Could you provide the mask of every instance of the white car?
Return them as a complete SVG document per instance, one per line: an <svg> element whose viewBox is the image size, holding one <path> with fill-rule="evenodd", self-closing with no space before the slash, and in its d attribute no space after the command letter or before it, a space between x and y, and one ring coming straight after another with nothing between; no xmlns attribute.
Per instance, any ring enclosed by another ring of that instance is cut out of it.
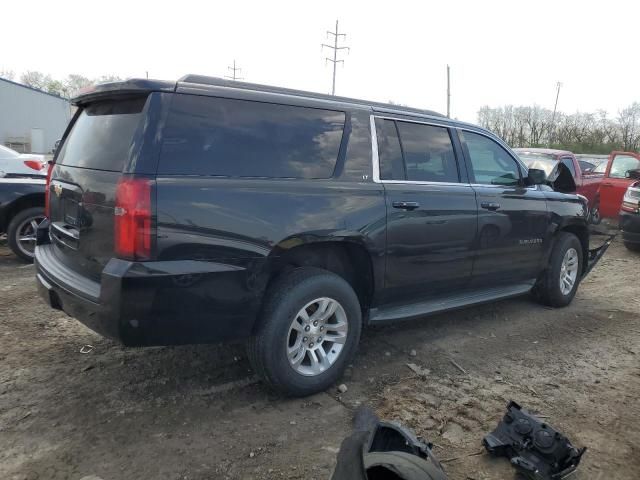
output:
<svg viewBox="0 0 640 480"><path fill-rule="evenodd" d="M32 154L21 154L5 146L0 145L0 178L5 177L17 177L26 176L30 177L37 176L46 176L47 170L47 162L44 155Z"/></svg>

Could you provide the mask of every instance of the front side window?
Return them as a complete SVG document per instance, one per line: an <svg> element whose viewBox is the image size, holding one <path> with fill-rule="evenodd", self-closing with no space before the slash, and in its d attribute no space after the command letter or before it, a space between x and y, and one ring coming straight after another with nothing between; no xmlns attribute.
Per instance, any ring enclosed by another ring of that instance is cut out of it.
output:
<svg viewBox="0 0 640 480"><path fill-rule="evenodd" d="M297 178L311 179L328 178L333 175L345 124L345 112L251 101L190 95L175 95L165 129L159 168L159 173L169 175L192 175L238 177Z"/></svg>
<svg viewBox="0 0 640 480"><path fill-rule="evenodd" d="M616 155L613 160L609 176L613 178L626 178L628 171L633 170L640 169L640 160L632 156L628 155Z"/></svg>
<svg viewBox="0 0 640 480"><path fill-rule="evenodd" d="M520 170L514 158L502 147L497 143L489 138L479 134L466 131L463 134L464 140L472 170L475 184L510 186L517 185L520 183Z"/></svg>

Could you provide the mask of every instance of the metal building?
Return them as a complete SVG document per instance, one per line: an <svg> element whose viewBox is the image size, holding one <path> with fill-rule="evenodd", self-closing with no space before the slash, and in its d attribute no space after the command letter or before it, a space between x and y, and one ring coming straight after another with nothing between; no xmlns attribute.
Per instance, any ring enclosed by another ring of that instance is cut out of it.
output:
<svg viewBox="0 0 640 480"><path fill-rule="evenodd" d="M62 135L71 117L71 106L67 99L5 79L0 77L0 143L22 153L48 153L52 151L55 143Z"/></svg>

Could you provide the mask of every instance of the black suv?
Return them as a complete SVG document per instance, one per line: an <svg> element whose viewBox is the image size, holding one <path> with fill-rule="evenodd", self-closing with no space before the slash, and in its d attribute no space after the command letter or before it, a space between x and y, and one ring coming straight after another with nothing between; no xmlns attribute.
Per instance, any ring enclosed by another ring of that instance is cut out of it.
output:
<svg viewBox="0 0 640 480"><path fill-rule="evenodd" d="M562 306L569 304L590 264L586 198L557 192L541 182L540 171L529 171L509 148L491 132L428 111L190 75L177 82L134 80L98 86L73 100L78 109L62 140L47 181L47 217L38 231L37 278L41 294L52 307L63 310L96 331L133 346L248 340L249 361L267 383L291 395L306 395L323 389L335 382L356 351L363 326L415 317L534 291L547 305Z"/></svg>

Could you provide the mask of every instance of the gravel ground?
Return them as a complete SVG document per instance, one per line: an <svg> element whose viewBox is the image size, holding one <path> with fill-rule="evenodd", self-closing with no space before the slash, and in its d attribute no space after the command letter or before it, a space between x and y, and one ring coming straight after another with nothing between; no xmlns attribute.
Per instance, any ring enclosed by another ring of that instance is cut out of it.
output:
<svg viewBox="0 0 640 480"><path fill-rule="evenodd" d="M640 300L638 285L639 255L627 251L617 242L583 284L572 306L559 310L547 309L524 297L365 332L358 358L343 379L349 390L341 394L335 389L304 399L285 399L273 394L254 379L241 346L195 346L164 348L127 349L102 338L60 312L50 310L37 298L32 267L19 263L5 246L0 246L0 479L78 479L92 475L105 479L329 479L339 445L350 430L351 413L358 404L368 404L386 419L399 420L433 443L451 479L517 479L507 460L489 458L480 448L481 437L495 427L510 399L543 415L578 446L589 446L575 479L640 479ZM408 362L424 369L420 376L407 367ZM84 345L91 345L90 353L79 353Z"/></svg>

